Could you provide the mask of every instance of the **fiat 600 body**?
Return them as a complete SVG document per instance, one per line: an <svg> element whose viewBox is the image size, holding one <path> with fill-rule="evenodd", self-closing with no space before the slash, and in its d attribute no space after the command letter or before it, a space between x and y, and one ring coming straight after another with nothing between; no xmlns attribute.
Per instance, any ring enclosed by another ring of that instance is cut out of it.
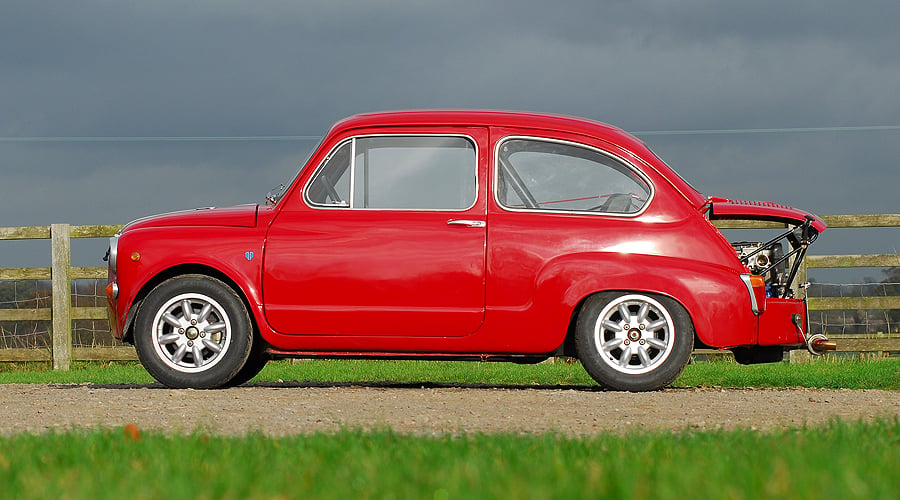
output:
<svg viewBox="0 0 900 500"><path fill-rule="evenodd" d="M579 118L529 113L482 111L406 111L358 115L336 123L290 183L270 193L265 204L200 209L148 217L128 224L110 241L108 301L114 335L135 345L140 361L155 378L171 387L214 388L247 382L273 357L352 357L537 362L553 356L576 357L599 384L615 390L642 391L665 387L679 375L696 347L730 349L741 363L778 361L787 349L822 351L832 343L808 333L806 304L796 277L807 247L827 227L820 217L772 202L738 201L701 195L636 138L612 126ZM785 230L769 241L729 242L713 223L724 218L778 222Z"/></svg>

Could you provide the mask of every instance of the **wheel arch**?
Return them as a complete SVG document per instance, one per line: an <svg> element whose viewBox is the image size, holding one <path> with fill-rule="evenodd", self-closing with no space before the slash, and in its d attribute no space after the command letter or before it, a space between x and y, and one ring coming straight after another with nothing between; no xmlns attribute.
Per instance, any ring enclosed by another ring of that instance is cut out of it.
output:
<svg viewBox="0 0 900 500"><path fill-rule="evenodd" d="M576 325L580 314L587 300L596 295L609 292L628 294L643 294L651 296L666 297L674 301L684 308L692 325L694 332L694 341L695 345L706 345L700 337L697 332L696 322L690 310L676 297L669 294L637 289L626 289L604 289L595 291L586 295L581 298L572 310L567 327L565 337L562 343L554 354L562 356L573 357L577 356L575 343Z"/></svg>
<svg viewBox="0 0 900 500"><path fill-rule="evenodd" d="M255 308L250 304L247 295L237 282L221 270L202 264L181 264L164 270L156 274L144 283L136 294L128 313L123 330L123 342L134 343L134 335L135 321L146 297L156 287L167 280L181 276L192 275L201 275L217 279L233 290L243 303L249 313L254 339L262 339L260 328L255 313Z"/></svg>

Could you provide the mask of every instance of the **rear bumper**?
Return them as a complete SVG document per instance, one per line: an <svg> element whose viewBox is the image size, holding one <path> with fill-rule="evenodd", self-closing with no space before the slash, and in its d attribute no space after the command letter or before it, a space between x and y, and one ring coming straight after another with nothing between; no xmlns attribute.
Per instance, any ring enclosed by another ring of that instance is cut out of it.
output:
<svg viewBox="0 0 900 500"><path fill-rule="evenodd" d="M805 335L808 331L808 315L806 302L798 299L789 299L767 298L766 303L766 310L758 316L759 321L758 346L772 346L779 345L787 347L801 347L805 345L806 339ZM800 315L799 322L795 320L794 315ZM802 325L802 329L798 325Z"/></svg>

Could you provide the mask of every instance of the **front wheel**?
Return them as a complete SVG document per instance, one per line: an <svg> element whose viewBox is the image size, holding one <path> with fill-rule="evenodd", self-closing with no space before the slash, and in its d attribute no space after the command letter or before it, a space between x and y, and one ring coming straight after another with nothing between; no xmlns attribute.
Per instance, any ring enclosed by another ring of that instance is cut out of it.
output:
<svg viewBox="0 0 900 500"><path fill-rule="evenodd" d="M134 339L138 358L151 375L166 386L180 388L208 389L226 385L239 373L249 357L253 343L253 337L250 319L243 302L233 290L221 281L204 275L185 275L165 281L152 290L143 302L136 321Z"/></svg>
<svg viewBox="0 0 900 500"><path fill-rule="evenodd" d="M599 384L615 390L636 391L651 391L667 386L682 372L692 353L694 334L693 324L686 310L676 301L668 297L651 294L619 292L606 292L593 295L586 300L577 318L575 335L578 356L586 370Z"/></svg>
<svg viewBox="0 0 900 500"><path fill-rule="evenodd" d="M271 358L267 350L267 344L258 338L255 338L248 359L240 370L227 384L228 387L241 385L249 381L259 374Z"/></svg>

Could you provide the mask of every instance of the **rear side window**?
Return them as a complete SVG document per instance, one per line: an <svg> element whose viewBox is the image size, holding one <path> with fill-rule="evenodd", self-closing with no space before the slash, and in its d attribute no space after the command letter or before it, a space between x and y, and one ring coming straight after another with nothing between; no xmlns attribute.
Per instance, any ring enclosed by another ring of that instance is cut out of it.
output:
<svg viewBox="0 0 900 500"><path fill-rule="evenodd" d="M618 159L593 148L566 142L529 138L508 138L498 145L496 170L497 174L496 197L499 204L510 209L528 210L590 212L627 215L641 212L653 193L649 182L634 169Z"/></svg>
<svg viewBox="0 0 900 500"><path fill-rule="evenodd" d="M306 189L306 200L313 206L364 209L437 210L465 210L474 205L477 191L477 158L475 145L469 138L456 136L375 136L349 139L334 149Z"/></svg>

